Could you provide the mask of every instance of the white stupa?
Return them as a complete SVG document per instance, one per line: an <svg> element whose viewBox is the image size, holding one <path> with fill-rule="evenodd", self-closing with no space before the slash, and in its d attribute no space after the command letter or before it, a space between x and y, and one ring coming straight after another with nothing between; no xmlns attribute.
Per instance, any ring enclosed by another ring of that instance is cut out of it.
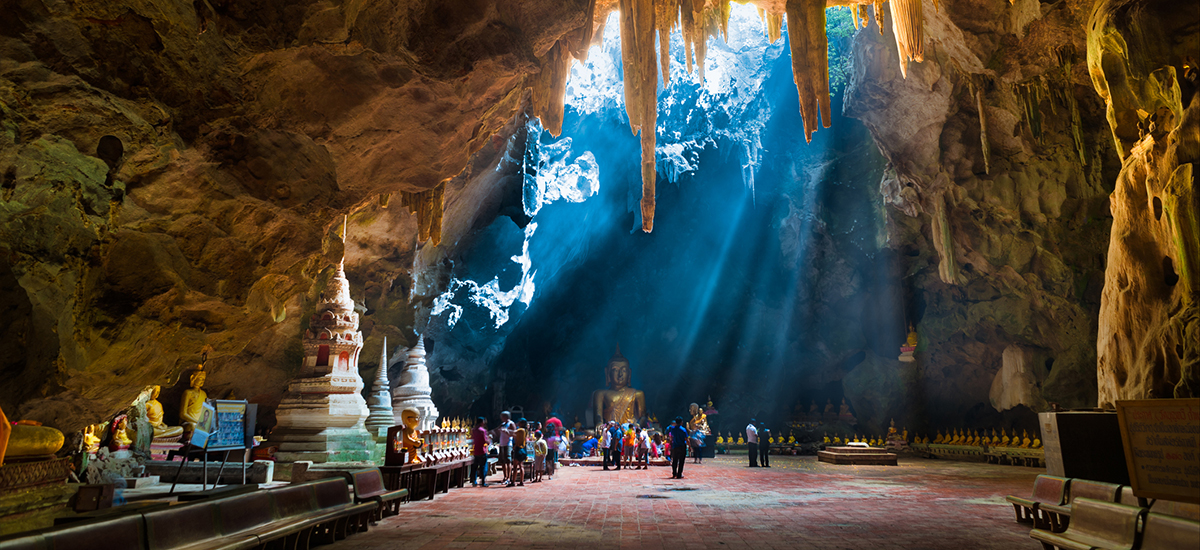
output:
<svg viewBox="0 0 1200 550"><path fill-rule="evenodd" d="M277 445L276 459L283 462L307 460L315 462L341 462L370 460L376 443L363 425L369 411L361 394L364 384L358 372L358 362L363 340L345 272L343 258L320 298L301 341L305 355L298 377L289 384L288 390L276 411L277 425L268 438L269 444Z"/></svg>
<svg viewBox="0 0 1200 550"><path fill-rule="evenodd" d="M399 415L406 408L415 408L420 414L420 420L419 429L426 430L434 428L439 415L438 410L431 398L431 388L429 382L429 375L425 362L426 354L422 335L414 347L409 350L404 368L400 375L399 381L400 385L393 391L392 409L395 415L394 424L401 424Z"/></svg>
<svg viewBox="0 0 1200 550"><path fill-rule="evenodd" d="M388 374L389 363L387 349L387 340L385 336L379 367L367 402L369 414L365 422L365 426L378 442L383 442L386 438L388 428L396 424L392 406L392 399Z"/></svg>

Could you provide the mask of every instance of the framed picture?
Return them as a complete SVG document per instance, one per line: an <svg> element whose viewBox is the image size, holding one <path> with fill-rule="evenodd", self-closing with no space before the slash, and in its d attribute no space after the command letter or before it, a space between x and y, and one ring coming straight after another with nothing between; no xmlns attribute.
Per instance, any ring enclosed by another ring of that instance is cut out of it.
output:
<svg viewBox="0 0 1200 550"><path fill-rule="evenodd" d="M244 400L214 400L216 424L211 441L209 441L208 450L213 451L240 449L246 448L246 427L248 402Z"/></svg>

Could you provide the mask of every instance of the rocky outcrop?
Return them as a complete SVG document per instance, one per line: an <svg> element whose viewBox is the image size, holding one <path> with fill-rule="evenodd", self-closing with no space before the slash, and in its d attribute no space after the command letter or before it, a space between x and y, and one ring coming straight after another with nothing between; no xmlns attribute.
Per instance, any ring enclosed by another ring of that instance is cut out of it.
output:
<svg viewBox="0 0 1200 550"><path fill-rule="evenodd" d="M1098 94L1104 99L1111 134L1123 163L1110 203L1113 220L1097 338L1099 403L1108 407L1122 399L1189 397L1200 395L1200 195L1196 189L1195 163L1200 159L1200 78L1194 57L1200 49L1200 7L1183 7L1166 2L1107 0L1097 3L1088 25L1088 68Z"/></svg>

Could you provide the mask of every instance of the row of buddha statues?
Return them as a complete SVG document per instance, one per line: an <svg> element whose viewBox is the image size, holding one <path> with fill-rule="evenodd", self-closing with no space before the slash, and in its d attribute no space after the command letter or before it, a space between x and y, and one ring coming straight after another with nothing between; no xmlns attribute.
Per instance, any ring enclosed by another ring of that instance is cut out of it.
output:
<svg viewBox="0 0 1200 550"><path fill-rule="evenodd" d="M391 443L393 453L404 453L403 463L412 465L421 464L431 465L464 459L470 456L470 431L469 424L465 419L457 418L452 419L444 418L432 428L427 430L419 430L420 414L415 408L405 408L400 415L402 428Z"/></svg>
<svg viewBox="0 0 1200 550"><path fill-rule="evenodd" d="M1042 445L1041 440L1035 436L1031 438L1027 431L1023 430L1022 435L1018 437L1014 428L1011 438L1003 428L998 435L994 429L989 438L986 429L981 437L978 430L970 431L955 429L953 432L948 431L944 436L939 429L935 439L930 441L927 435L916 443L991 447L1041 449Z"/></svg>
<svg viewBox="0 0 1200 550"><path fill-rule="evenodd" d="M857 419L843 397L839 406L833 404L829 398L823 410L819 409L815 400L810 401L808 412L804 414L801 403L797 403L793 414L793 424L816 424L820 423L831 424L837 422L853 425L857 423Z"/></svg>

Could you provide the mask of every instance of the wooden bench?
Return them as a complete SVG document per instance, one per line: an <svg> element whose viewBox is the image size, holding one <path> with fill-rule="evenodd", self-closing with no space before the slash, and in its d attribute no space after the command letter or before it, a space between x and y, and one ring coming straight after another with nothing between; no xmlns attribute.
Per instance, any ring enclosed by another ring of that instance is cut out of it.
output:
<svg viewBox="0 0 1200 550"><path fill-rule="evenodd" d="M1121 485L1075 478L1070 481L1068 492L1068 499L1066 503L1059 505L1047 503L1041 503L1038 507L1039 511L1046 516L1050 524L1049 530L1060 533L1066 530L1070 522L1073 502L1078 498L1086 498L1109 502L1116 502L1121 490Z"/></svg>
<svg viewBox="0 0 1200 550"><path fill-rule="evenodd" d="M1200 548L1200 523L1189 519L1153 513L1148 513L1145 520L1140 550L1168 550Z"/></svg>
<svg viewBox="0 0 1200 550"><path fill-rule="evenodd" d="M1111 550L1132 550L1136 547L1139 523L1147 511L1143 508L1085 498L1077 498L1073 504L1073 518L1068 529L1062 533L1055 533L1047 529L1033 529L1030 533L1030 537L1041 542L1044 550L1094 550L1098 549Z"/></svg>
<svg viewBox="0 0 1200 550"><path fill-rule="evenodd" d="M208 499L227 498L259 490L258 484L247 484L245 485L229 485L213 489L183 493L178 494L177 499L180 502L189 502Z"/></svg>
<svg viewBox="0 0 1200 550"><path fill-rule="evenodd" d="M369 514L375 503L354 504L351 499L348 485L343 477L322 479L266 491L271 497L274 522L256 530L257 535L266 548L308 548L313 538L328 542L342 538L353 532L365 529L365 522L360 519Z"/></svg>
<svg viewBox="0 0 1200 550"><path fill-rule="evenodd" d="M1032 495L1029 499L1010 495L1005 499L1013 505L1016 516L1016 521L1020 523L1033 523L1036 528L1043 529L1050 529L1050 523L1049 518L1038 510L1042 504L1062 505L1066 497L1066 493L1071 481L1067 478L1042 474L1035 479Z"/></svg>
<svg viewBox="0 0 1200 550"><path fill-rule="evenodd" d="M64 550L69 549L110 550L145 549L146 535L141 514L126 514L120 516L73 523L66 525L0 538L0 550Z"/></svg>
<svg viewBox="0 0 1200 550"><path fill-rule="evenodd" d="M56 517L53 522L55 526L64 525L84 521L100 519L109 519L128 514L138 514L157 509L164 509L172 504L168 501L146 500L131 502L120 506L95 510L76 515Z"/></svg>
<svg viewBox="0 0 1200 550"><path fill-rule="evenodd" d="M353 487L355 502L359 503L368 502L373 502L378 505L371 513L368 519L372 521L378 521L385 517L399 514L399 506L409 493L407 489L390 490L385 486L381 471L377 468L369 468L355 471L349 473Z"/></svg>

